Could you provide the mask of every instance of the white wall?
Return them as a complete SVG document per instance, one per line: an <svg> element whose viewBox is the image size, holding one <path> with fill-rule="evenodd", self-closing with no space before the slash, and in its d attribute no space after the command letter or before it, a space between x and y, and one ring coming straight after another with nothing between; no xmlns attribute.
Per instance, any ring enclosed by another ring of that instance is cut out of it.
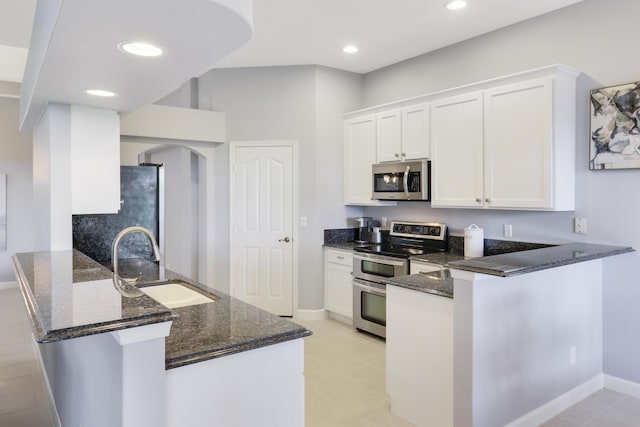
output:
<svg viewBox="0 0 640 427"><path fill-rule="evenodd" d="M599 376L602 368L603 323L602 260L586 262L504 278L460 271L452 272L456 284L453 309L455 314L454 329L454 425L481 427L504 426L546 403ZM571 363L571 348L575 349L575 362Z"/></svg>
<svg viewBox="0 0 640 427"><path fill-rule="evenodd" d="M192 158L192 151L184 147L169 146L156 149L147 155L147 161L158 164L164 164L165 183L164 192L164 246L165 267L194 280L201 280L198 276L198 237L199 212L197 188L198 188L198 175L197 158L194 166Z"/></svg>
<svg viewBox="0 0 640 427"><path fill-rule="evenodd" d="M322 258L322 235L324 228L346 227L345 215L348 211L342 205L342 154L342 114L359 106L360 96L360 75L313 66L293 66L212 70L199 79L200 108L224 111L227 117L227 134L230 141L296 140L299 144L299 215L307 217L308 226L299 230L298 238L299 256L299 308L304 309L319 309L323 307ZM216 198L221 214L222 225L229 225L228 210L229 196L228 146L222 145L216 159ZM219 268L224 268L228 279L228 258L225 265L220 263ZM218 242L225 246L228 255L228 240ZM321 181L326 174L330 175L329 180Z"/></svg>
<svg viewBox="0 0 640 427"><path fill-rule="evenodd" d="M640 200L632 188L640 179L640 170L608 171L588 171L589 123L589 89L640 80L640 59L633 42L636 37L635 26L625 24L630 18L640 14L640 3L636 0L586 0L576 5L367 74L364 78L364 105L369 106L555 63L561 63L583 70L578 82L576 138L577 196L576 213L539 213L441 209L430 209L429 205L401 203L398 208L365 209L366 214L374 217L385 216L401 219L432 219L447 222L458 232L473 222L485 228L485 237L501 238L502 223L513 224L513 239L549 242L584 241L631 246L640 249L640 227L635 226L640 210ZM604 298L604 372L640 383L640 366L636 362L640 357L640 332L628 326L640 323L640 312L637 308L640 292L636 277L640 255L634 254L624 258L624 262L617 260L606 260ZM588 235L573 234L572 219L575 215L588 218Z"/></svg>
<svg viewBox="0 0 640 427"><path fill-rule="evenodd" d="M7 251L0 251L0 282L14 281L15 277L12 269L11 256L19 252L29 252L33 250L33 211L32 180L32 151L31 134L19 132L18 127L19 103L18 99L0 97L0 159L0 173L7 173Z"/></svg>

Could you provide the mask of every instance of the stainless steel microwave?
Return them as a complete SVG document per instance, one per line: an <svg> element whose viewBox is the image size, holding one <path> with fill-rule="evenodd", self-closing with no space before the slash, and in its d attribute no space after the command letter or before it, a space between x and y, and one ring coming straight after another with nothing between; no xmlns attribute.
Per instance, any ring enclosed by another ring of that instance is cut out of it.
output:
<svg viewBox="0 0 640 427"><path fill-rule="evenodd" d="M420 160L416 161L392 162L376 164L372 165L373 193L372 198L375 200L395 200L426 201L430 201L430 161L426 160Z"/></svg>

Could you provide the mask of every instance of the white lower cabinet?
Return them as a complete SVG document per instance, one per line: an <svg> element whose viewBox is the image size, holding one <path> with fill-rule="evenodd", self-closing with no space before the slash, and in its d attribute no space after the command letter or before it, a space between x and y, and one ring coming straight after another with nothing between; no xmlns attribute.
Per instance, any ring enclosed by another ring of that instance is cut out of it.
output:
<svg viewBox="0 0 640 427"><path fill-rule="evenodd" d="M353 317L353 285L352 287L353 259L352 252L348 250L342 250L330 248L325 248L324 267L325 308L328 312L337 314L351 320Z"/></svg>
<svg viewBox="0 0 640 427"><path fill-rule="evenodd" d="M386 341L387 391L391 399L391 412L406 420L418 427L453 427L453 299L407 289L397 286L387 285L387 312Z"/></svg>

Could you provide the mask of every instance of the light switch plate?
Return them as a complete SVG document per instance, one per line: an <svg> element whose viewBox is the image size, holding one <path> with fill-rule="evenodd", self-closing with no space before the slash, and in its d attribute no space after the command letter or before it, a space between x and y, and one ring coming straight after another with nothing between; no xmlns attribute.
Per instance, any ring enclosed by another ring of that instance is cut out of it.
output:
<svg viewBox="0 0 640 427"><path fill-rule="evenodd" d="M307 217L303 216L302 215L299 219L299 226L302 227L307 227Z"/></svg>
<svg viewBox="0 0 640 427"><path fill-rule="evenodd" d="M587 232L587 219L583 217L576 217L574 220L574 232L577 233L582 234L586 234Z"/></svg>

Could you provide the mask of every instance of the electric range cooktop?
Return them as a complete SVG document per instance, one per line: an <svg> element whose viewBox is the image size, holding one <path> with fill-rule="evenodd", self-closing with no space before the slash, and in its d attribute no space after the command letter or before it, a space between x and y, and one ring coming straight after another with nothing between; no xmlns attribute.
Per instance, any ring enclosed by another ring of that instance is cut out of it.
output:
<svg viewBox="0 0 640 427"><path fill-rule="evenodd" d="M445 251L447 247L448 234L448 230L446 225L442 223L412 222L408 222L392 221L388 241L381 244L371 244L355 248L355 251L359 252L403 258L408 258L411 256Z"/></svg>

